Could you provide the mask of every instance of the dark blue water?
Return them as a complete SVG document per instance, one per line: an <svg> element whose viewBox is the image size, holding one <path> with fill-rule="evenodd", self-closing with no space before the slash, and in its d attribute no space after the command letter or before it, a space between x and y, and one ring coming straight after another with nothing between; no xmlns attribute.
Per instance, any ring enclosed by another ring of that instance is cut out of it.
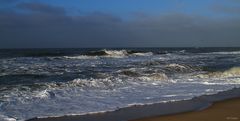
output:
<svg viewBox="0 0 240 121"><path fill-rule="evenodd" d="M36 117L63 116L63 115L82 114L93 112L114 110L120 107L125 107L134 104L142 104L190 99L196 96L207 94L212 94L234 88L240 86L240 48L122 48L100 49L16 49L0 50L0 120L24 120Z"/></svg>

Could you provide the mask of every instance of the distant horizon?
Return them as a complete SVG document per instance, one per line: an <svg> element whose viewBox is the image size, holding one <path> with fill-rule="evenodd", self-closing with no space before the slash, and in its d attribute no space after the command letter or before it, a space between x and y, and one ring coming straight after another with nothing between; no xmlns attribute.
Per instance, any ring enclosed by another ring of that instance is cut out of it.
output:
<svg viewBox="0 0 240 121"><path fill-rule="evenodd" d="M240 48L240 46L230 47L222 47L218 46L220 47L79 47L65 48L64 47L60 48L0 48L0 50L7 49L130 49L134 48L132 49L137 48L160 48L158 49L165 48L192 48L190 49L194 48L198 49L196 48Z"/></svg>

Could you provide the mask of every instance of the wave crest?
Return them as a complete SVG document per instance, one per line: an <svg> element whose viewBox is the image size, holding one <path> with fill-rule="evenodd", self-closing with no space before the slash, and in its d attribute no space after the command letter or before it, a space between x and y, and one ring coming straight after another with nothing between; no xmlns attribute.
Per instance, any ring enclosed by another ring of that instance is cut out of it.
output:
<svg viewBox="0 0 240 121"><path fill-rule="evenodd" d="M122 58L132 56L152 56L153 54L153 52L143 52L128 50L110 50L102 49L104 50L95 51L91 51L81 55L69 56L63 56L64 58L69 59L97 59L102 57L117 58Z"/></svg>
<svg viewBox="0 0 240 121"><path fill-rule="evenodd" d="M99 57L95 56L91 56L82 55L78 56L64 56L64 58L69 59L97 59Z"/></svg>
<svg viewBox="0 0 240 121"><path fill-rule="evenodd" d="M233 77L240 76L240 67L233 67L229 69L222 72L210 72L206 74L201 74L197 75L197 77L202 78L224 78Z"/></svg>
<svg viewBox="0 0 240 121"><path fill-rule="evenodd" d="M153 80L168 80L168 76L164 73L155 73L148 76L148 77Z"/></svg>
<svg viewBox="0 0 240 121"><path fill-rule="evenodd" d="M154 54L151 52L141 52L129 50L109 50L103 49L105 50L95 51L94 51L86 53L87 56L99 56L108 57L119 58L129 56L150 56Z"/></svg>
<svg viewBox="0 0 240 121"><path fill-rule="evenodd" d="M213 54L226 55L230 54L235 55L236 54L240 54L240 51L230 51L228 52L216 52L204 53L207 54Z"/></svg>
<svg viewBox="0 0 240 121"><path fill-rule="evenodd" d="M172 63L174 64L169 64L165 66L165 69L171 72L184 72L182 73L187 72L191 72L199 70L201 70L201 68L199 67L194 67L190 65L180 64Z"/></svg>

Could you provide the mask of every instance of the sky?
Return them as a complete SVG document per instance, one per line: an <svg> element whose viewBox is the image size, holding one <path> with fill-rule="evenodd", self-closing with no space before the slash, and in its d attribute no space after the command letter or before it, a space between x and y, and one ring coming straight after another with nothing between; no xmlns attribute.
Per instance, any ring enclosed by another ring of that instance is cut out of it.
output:
<svg viewBox="0 0 240 121"><path fill-rule="evenodd" d="M102 48L111 47L111 48L118 47L240 47L240 0L70 0L0 0L0 48L91 48L98 47Z"/></svg>

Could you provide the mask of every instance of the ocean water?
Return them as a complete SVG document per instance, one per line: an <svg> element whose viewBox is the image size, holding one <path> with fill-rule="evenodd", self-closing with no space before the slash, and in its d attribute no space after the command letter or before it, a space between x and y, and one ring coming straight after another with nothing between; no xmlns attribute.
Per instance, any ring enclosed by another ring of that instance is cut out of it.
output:
<svg viewBox="0 0 240 121"><path fill-rule="evenodd" d="M240 86L240 48L124 48L115 48L111 49L26 49L0 50L0 121L21 121L37 117L46 117L70 115L77 115L103 111L112 111L120 108L138 104L140 105L152 103L186 100L197 96L213 94Z"/></svg>

